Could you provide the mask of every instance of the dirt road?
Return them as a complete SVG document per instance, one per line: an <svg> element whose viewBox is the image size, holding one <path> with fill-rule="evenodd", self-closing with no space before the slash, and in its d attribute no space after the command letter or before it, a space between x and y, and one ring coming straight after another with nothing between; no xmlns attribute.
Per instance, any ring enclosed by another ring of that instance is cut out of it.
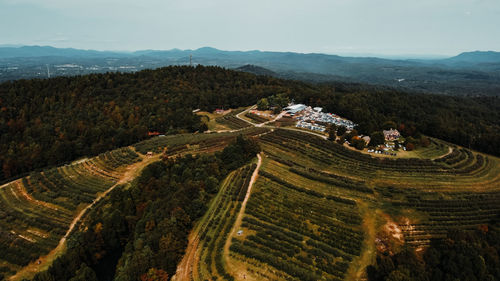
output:
<svg viewBox="0 0 500 281"><path fill-rule="evenodd" d="M231 242L232 238L241 226L243 216L245 212L246 206L251 194L252 188L254 184L257 179L259 170L262 163L262 158L260 154L257 155L258 159L257 165L251 177L247 191L247 192L241 206L234 224L226 241L224 247L224 256L226 260L229 256L229 249Z"/></svg>

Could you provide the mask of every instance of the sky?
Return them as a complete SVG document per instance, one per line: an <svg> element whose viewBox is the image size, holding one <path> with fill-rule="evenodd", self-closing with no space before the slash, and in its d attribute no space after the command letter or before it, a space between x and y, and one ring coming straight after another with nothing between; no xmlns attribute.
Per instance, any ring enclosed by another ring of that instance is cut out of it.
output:
<svg viewBox="0 0 500 281"><path fill-rule="evenodd" d="M500 51L500 0L294 0L0 0L0 44L44 45L85 49L130 51L148 49L166 50L175 48L192 49L208 46L224 50L254 50L336 54L420 55L455 55L464 51L485 50Z"/></svg>

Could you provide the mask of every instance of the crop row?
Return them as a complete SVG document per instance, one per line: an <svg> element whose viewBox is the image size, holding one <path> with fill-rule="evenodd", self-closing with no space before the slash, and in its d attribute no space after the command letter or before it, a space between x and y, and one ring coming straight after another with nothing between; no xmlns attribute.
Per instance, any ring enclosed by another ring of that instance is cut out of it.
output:
<svg viewBox="0 0 500 281"><path fill-rule="evenodd" d="M248 112L248 113L244 114L246 115L244 116L250 119L251 119L257 123L263 123L269 120L267 119L262 117L256 114Z"/></svg>
<svg viewBox="0 0 500 281"><path fill-rule="evenodd" d="M327 200L326 196L318 192L295 186L268 172L260 170L261 177L257 182L246 210L246 216L243 221L243 226L252 230L252 234L243 239L233 239L231 251L269 265L284 273L302 280L318 280L324 278L331 280L342 280L351 258L359 254L363 236L361 231L352 229L360 224L361 220L356 210L354 201L338 197L339 201L335 200Z"/></svg>
<svg viewBox="0 0 500 281"><path fill-rule="evenodd" d="M323 198L350 205L356 205L356 201L349 199L331 195L325 195L319 192L312 190L296 186L274 175L263 170L259 170L259 174L283 186L287 187L296 191L305 193L309 195L314 196L318 198Z"/></svg>
<svg viewBox="0 0 500 281"><path fill-rule="evenodd" d="M445 237L447 232L451 229L471 229L483 224L487 224L500 218L500 192L491 192L489 193L449 193L448 196L453 198L449 199L423 199L418 195L407 196L407 201L395 201L392 205L405 208L413 208L427 215L427 219L417 224L405 225L400 225L405 233L405 240L416 246L428 244L430 238L438 238Z"/></svg>
<svg viewBox="0 0 500 281"><path fill-rule="evenodd" d="M333 142L314 137L304 133L288 130L276 130L276 131L263 137L268 143L285 147L292 151L299 152L304 155L327 164L340 164L344 166L350 166L359 170L366 170L367 172L374 170L387 170L401 172L416 172L420 173L424 172L437 173L444 169L430 160L411 158L399 158L395 159L383 158L377 158L354 151L353 151Z"/></svg>
<svg viewBox="0 0 500 281"><path fill-rule="evenodd" d="M48 252L58 244L60 238L65 234L79 207L90 203L96 198L98 193L104 191L117 182L118 174L117 169L138 160L138 155L130 149L120 149L103 154L91 159L37 173L33 173L29 176L4 186L0 190L0 259L0 263L4 261L14 265L23 266Z"/></svg>
<svg viewBox="0 0 500 281"><path fill-rule="evenodd" d="M225 262L223 255L223 249L231 229L234 224L236 218L236 214L241 206L241 201L244 197L247 189L251 174L255 168L255 163L241 168L230 174L226 180L227 184L222 186L218 196L209 209L203 224L200 228L200 233L201 257L202 261L198 264L200 276L192 276L196 279L203 280L214 278L215 280L219 276L226 280L233 280L233 277L226 271ZM217 272L212 272L214 267Z"/></svg>
<svg viewBox="0 0 500 281"><path fill-rule="evenodd" d="M244 128L252 126L249 123L242 120L232 115L227 114L227 115L222 116L215 119L216 122L229 128L233 130L241 129Z"/></svg>

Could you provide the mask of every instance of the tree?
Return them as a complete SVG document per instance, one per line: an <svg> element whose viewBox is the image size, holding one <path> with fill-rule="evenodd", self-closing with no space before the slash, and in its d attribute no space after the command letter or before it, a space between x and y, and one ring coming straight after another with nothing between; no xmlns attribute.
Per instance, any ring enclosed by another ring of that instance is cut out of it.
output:
<svg viewBox="0 0 500 281"><path fill-rule="evenodd" d="M430 145L430 141L429 138L425 137L426 136L421 136L420 141L420 145L423 147L428 147Z"/></svg>
<svg viewBox="0 0 500 281"><path fill-rule="evenodd" d="M370 137L370 142L369 146L376 146L381 145L385 143L385 139L384 134L380 131L375 131L377 132L373 132Z"/></svg>
<svg viewBox="0 0 500 281"><path fill-rule="evenodd" d="M337 134L338 136L342 136L346 133L347 129L345 126L340 126L337 130Z"/></svg>
<svg viewBox="0 0 500 281"><path fill-rule="evenodd" d="M76 272L76 275L68 281L96 281L98 280L96 275L94 271L84 263L82 263L80 267Z"/></svg>
<svg viewBox="0 0 500 281"><path fill-rule="evenodd" d="M328 139L330 140L334 140L336 139L336 135L337 127L335 124L330 124L332 125L328 126L327 132L328 130Z"/></svg>
<svg viewBox="0 0 500 281"><path fill-rule="evenodd" d="M257 109L260 110L267 110L269 107L269 102L267 98L264 98L260 99L257 103Z"/></svg>
<svg viewBox="0 0 500 281"><path fill-rule="evenodd" d="M396 123L394 121L390 120L383 123L382 127L384 130L396 129L397 127Z"/></svg>
<svg viewBox="0 0 500 281"><path fill-rule="evenodd" d="M352 140L352 144L355 148L359 150L363 150L364 149L366 144L364 140L360 138L353 138Z"/></svg>
<svg viewBox="0 0 500 281"><path fill-rule="evenodd" d="M415 149L415 145L413 143L409 142L406 144L406 149L407 151L411 151Z"/></svg>
<svg viewBox="0 0 500 281"><path fill-rule="evenodd" d="M167 281L168 279L168 274L163 270L162 269L150 268L147 273L143 274L140 279L142 281Z"/></svg>

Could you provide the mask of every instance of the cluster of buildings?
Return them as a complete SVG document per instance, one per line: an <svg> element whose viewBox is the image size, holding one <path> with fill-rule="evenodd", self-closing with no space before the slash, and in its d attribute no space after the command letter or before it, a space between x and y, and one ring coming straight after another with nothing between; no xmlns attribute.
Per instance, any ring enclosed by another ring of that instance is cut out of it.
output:
<svg viewBox="0 0 500 281"><path fill-rule="evenodd" d="M299 121L298 123L297 121L296 127L301 128L303 128L311 130L319 131L324 132L326 129L326 127L322 125L309 123L307 122Z"/></svg>
<svg viewBox="0 0 500 281"><path fill-rule="evenodd" d="M399 139L401 136L398 130L392 129L392 128L389 130L383 130L384 137L386 141L393 141Z"/></svg>
<svg viewBox="0 0 500 281"><path fill-rule="evenodd" d="M334 124L338 126L345 126L348 130L352 130L356 125L355 123L347 119L341 117L335 114L322 112L322 107L313 107L307 106L303 104L294 104L290 105L284 109L290 116L294 116L298 121L296 127L305 128L318 131L325 131L328 124Z"/></svg>

